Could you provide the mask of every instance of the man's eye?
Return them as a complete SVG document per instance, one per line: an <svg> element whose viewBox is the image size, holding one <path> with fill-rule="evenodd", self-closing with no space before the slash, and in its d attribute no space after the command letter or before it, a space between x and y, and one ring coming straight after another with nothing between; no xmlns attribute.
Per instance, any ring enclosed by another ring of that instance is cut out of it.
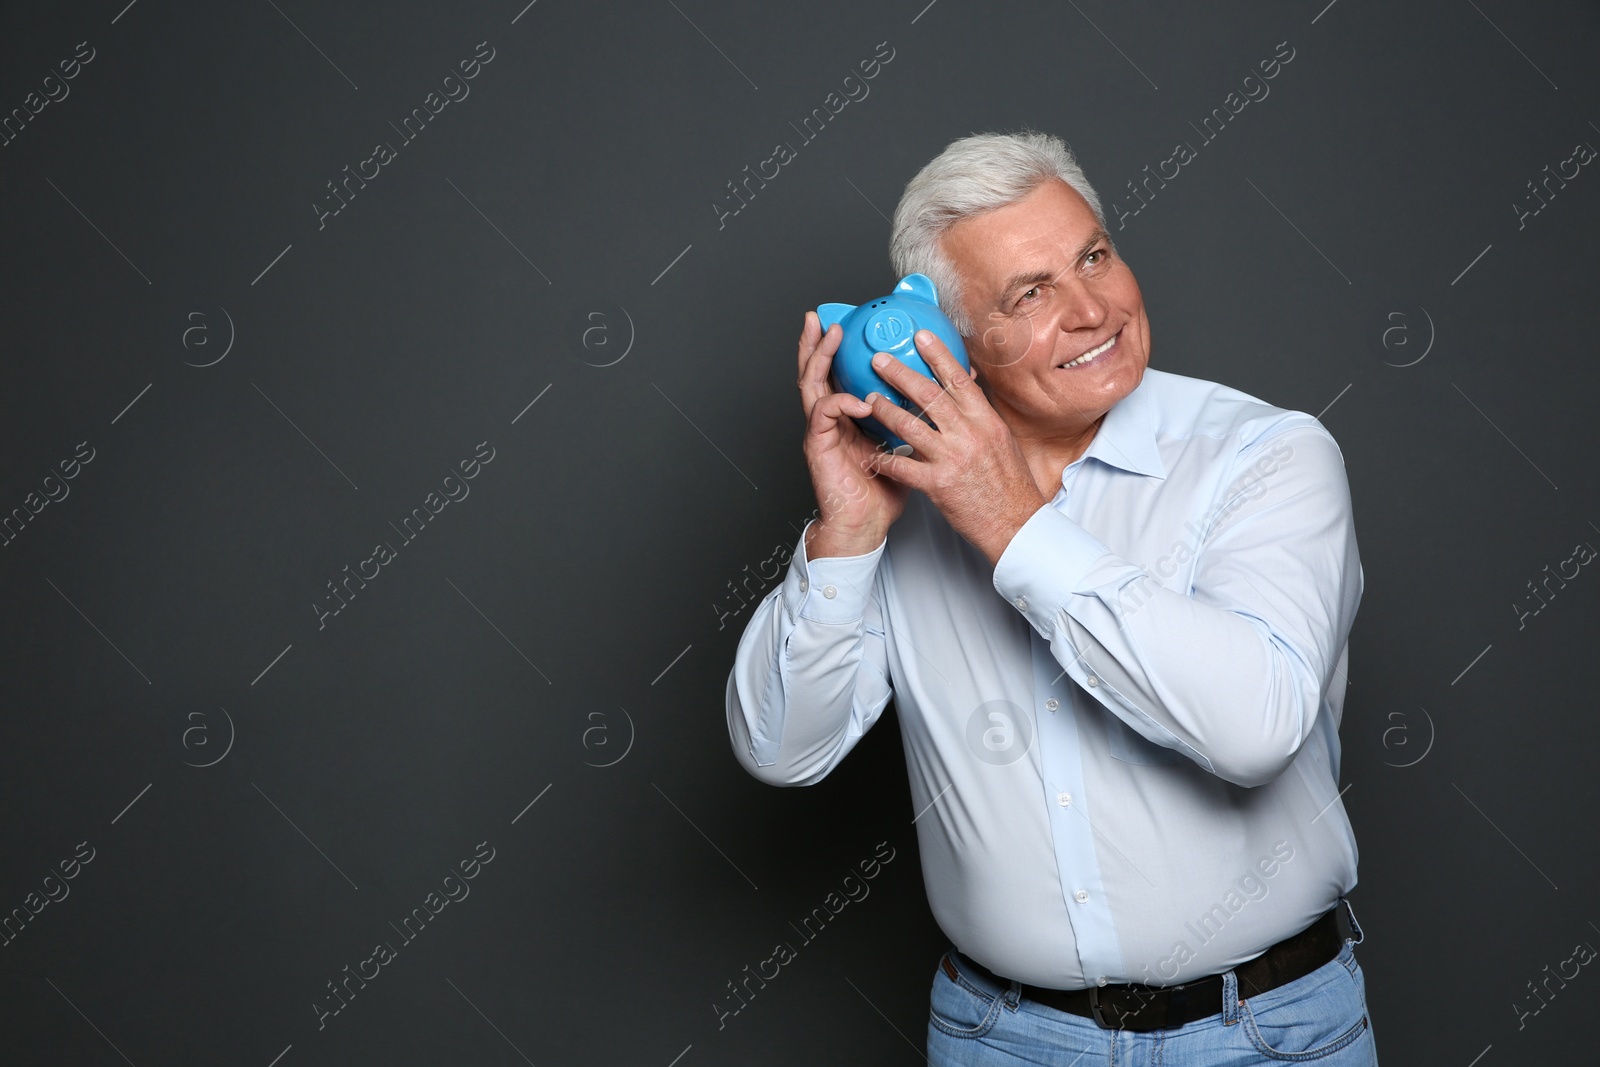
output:
<svg viewBox="0 0 1600 1067"><path fill-rule="evenodd" d="M1036 296L1038 292L1038 287L1034 286L1022 294L1018 301L1019 304L1028 301L1030 297Z"/></svg>
<svg viewBox="0 0 1600 1067"><path fill-rule="evenodd" d="M1097 266L1106 258L1106 252L1104 249L1096 249L1090 253L1085 257L1087 265L1092 266Z"/></svg>

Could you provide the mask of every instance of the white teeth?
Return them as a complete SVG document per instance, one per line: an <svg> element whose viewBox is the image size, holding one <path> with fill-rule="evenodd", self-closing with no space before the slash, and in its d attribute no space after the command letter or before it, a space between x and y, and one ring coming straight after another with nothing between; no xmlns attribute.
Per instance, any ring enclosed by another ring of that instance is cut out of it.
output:
<svg viewBox="0 0 1600 1067"><path fill-rule="evenodd" d="M1108 350L1115 342L1119 335L1115 334L1105 342L1062 366L1069 367L1081 365L1091 361L1099 355Z"/></svg>

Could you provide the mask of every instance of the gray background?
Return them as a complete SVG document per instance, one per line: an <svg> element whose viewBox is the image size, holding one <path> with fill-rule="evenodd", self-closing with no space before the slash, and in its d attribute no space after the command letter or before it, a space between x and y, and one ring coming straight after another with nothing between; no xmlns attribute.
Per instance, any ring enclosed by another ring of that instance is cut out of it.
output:
<svg viewBox="0 0 1600 1067"><path fill-rule="evenodd" d="M1528 585L1599 537L1593 335L1600 177L1586 166L1535 216L1527 183L1600 138L1594 5L1470 0L1194 4L720 3L197 4L8 5L0 18L0 114L11 114L85 40L95 57L0 149L0 316L5 344L0 515L64 487L0 551L6 642L1 909L22 908L83 841L94 858L0 950L6 1063L917 1064L941 935L926 909L899 738L891 714L823 784L793 792L758 785L733 762L722 692L750 600L814 506L801 453L794 345L805 308L886 292L888 220L905 182L951 139L976 131L1034 126L1067 137L1109 206L1183 139L1199 156L1113 235L1139 277L1153 324L1153 366L1219 381L1323 418L1345 453L1368 588L1352 639L1341 786L1361 847L1362 955L1383 1063L1586 1063L1600 979L1584 971L1520 1029L1513 1004L1581 942L1597 945L1593 672L1600 580L1586 567L1535 615ZM746 1007L719 1029L712 1004L883 841L896 859ZM1213 143L1199 145L1196 124L1285 40L1295 57ZM495 859L408 945L390 931L483 841ZM495 457L410 545L392 528L485 440ZM411 144L396 124L485 40L495 57ZM811 144L791 130L886 40L894 57ZM320 1029L314 1004L383 939L402 947L363 991ZM313 604L385 539L399 555L323 628ZM319 230L315 203L383 139L397 157ZM786 139L798 157L720 229L715 202ZM94 454L70 482L44 482L83 442Z"/></svg>

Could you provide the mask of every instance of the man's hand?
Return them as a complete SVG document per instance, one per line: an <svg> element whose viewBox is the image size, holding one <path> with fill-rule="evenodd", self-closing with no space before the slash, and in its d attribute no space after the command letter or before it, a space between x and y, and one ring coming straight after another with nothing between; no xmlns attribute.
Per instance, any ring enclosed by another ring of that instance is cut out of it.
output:
<svg viewBox="0 0 1600 1067"><path fill-rule="evenodd" d="M855 425L853 418L868 415L870 407L850 393L836 392L829 380L832 360L844 336L837 323L824 332L815 310L806 312L798 346L799 388L807 423L803 448L819 506L819 520L807 528L806 552L809 558L869 553L885 540L889 528L902 514L909 492L905 485L877 477L871 466L876 444Z"/></svg>
<svg viewBox="0 0 1600 1067"><path fill-rule="evenodd" d="M915 449L915 458L881 451L872 458L876 469L893 480L924 492L952 526L995 565L1018 529L1046 502L1012 433L975 382L976 373L963 369L940 340L929 331L919 330L915 338L918 351L939 379L938 385L885 353L874 356L873 365L881 377L935 421L936 429L879 394L869 396L872 416Z"/></svg>

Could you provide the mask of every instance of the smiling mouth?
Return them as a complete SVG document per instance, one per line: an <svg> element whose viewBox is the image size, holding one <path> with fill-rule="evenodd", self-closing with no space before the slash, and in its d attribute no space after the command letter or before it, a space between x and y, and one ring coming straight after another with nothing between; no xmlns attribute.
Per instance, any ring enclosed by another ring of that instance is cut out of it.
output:
<svg viewBox="0 0 1600 1067"><path fill-rule="evenodd" d="M1057 369L1064 369L1083 366L1093 361L1110 350L1116 343L1120 335L1120 329L1104 342L1072 360L1057 367Z"/></svg>

